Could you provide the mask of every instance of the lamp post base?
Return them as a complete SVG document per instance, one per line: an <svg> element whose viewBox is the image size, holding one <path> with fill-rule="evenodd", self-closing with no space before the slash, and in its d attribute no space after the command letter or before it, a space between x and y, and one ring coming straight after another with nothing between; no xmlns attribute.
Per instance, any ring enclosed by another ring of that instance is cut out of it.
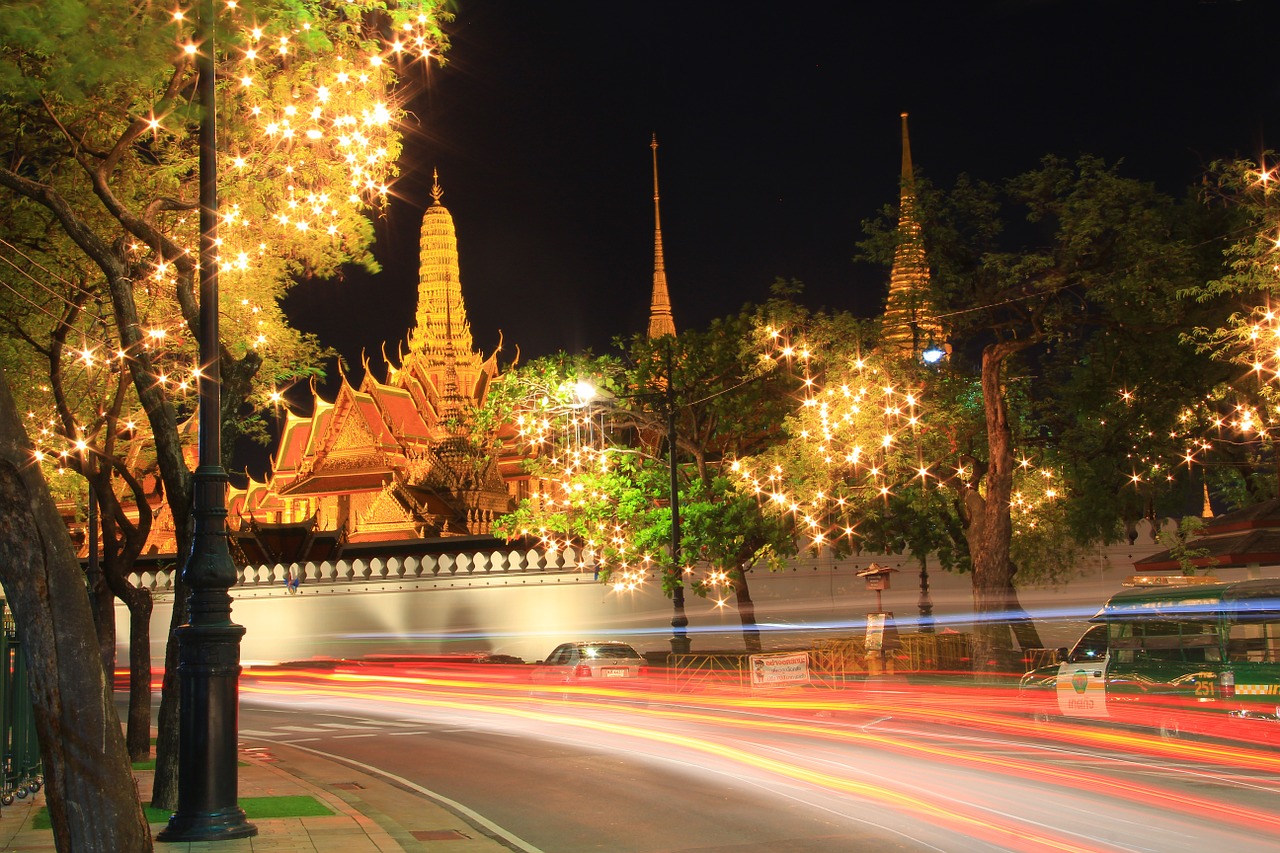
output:
<svg viewBox="0 0 1280 853"><path fill-rule="evenodd" d="M225 592L196 590L189 603L191 623L177 629L179 645L178 675L181 715L179 737L178 809L156 840L165 842L229 840L257 835L257 828L248 822L238 803L237 780L239 642L246 629L229 621L229 597ZM198 624L204 619L217 620L214 624Z"/></svg>
<svg viewBox="0 0 1280 853"><path fill-rule="evenodd" d="M156 840L162 842L184 842L229 840L256 836L258 831L256 826L247 822L244 810L237 808L216 812L200 812L188 815L178 812L171 817L168 825L156 836Z"/></svg>

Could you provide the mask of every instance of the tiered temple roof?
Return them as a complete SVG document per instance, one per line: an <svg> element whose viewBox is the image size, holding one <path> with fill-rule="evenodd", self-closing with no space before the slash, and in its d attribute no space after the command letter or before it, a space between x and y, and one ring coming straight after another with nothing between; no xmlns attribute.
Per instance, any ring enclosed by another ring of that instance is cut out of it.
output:
<svg viewBox="0 0 1280 853"><path fill-rule="evenodd" d="M310 542L329 548L335 531L341 543L487 534L494 519L511 508L522 477L518 458L491 458L471 433L474 414L484 402L490 382L498 375L497 351L486 358L474 349L461 288L456 231L437 178L421 229L420 269L416 323L396 365L387 360L385 382L378 379L366 361L363 381L355 388L345 376L332 403L314 394L312 416L288 415L268 483L254 483L231 497L231 513L242 520L237 538L245 549L267 550Z"/></svg>

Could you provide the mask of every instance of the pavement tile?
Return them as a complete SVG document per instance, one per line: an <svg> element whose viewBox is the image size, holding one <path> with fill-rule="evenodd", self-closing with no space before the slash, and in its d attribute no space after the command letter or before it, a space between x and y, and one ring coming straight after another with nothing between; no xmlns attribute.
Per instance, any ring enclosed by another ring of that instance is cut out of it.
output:
<svg viewBox="0 0 1280 853"><path fill-rule="evenodd" d="M283 744L272 744L271 750L242 750L244 765L239 768L238 791L241 797L311 795L335 811L335 815L251 820L258 830L256 837L223 841L155 843L155 849L164 853L510 853L510 849L434 801L382 779ZM45 805L44 790L0 810L0 850L10 853L55 853L52 831L31 829L35 814ZM153 773L141 770L135 774L142 801L149 800ZM166 823L151 824L153 836L165 827Z"/></svg>

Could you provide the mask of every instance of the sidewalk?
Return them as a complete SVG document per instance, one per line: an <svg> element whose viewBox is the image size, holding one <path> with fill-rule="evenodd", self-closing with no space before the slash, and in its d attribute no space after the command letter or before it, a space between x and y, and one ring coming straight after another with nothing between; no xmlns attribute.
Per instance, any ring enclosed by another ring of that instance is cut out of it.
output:
<svg viewBox="0 0 1280 853"><path fill-rule="evenodd" d="M155 851L215 851L221 853L378 853L502 853L515 849L429 798L372 775L283 744L241 746L238 793L241 798L309 795L336 812L332 816L250 820L259 829L256 837L216 842L155 843ZM0 850L27 853L54 853L53 831L31 827L36 816L46 804L43 790L0 809ZM153 773L142 771L135 773L143 802L149 799ZM164 824L152 824L153 837Z"/></svg>

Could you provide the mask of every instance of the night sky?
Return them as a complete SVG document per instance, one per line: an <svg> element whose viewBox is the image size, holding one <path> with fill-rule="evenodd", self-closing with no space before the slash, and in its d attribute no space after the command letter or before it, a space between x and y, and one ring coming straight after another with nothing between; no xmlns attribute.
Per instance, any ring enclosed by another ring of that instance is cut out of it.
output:
<svg viewBox="0 0 1280 853"><path fill-rule="evenodd" d="M490 352L503 331L508 360L519 345L524 359L562 349L606 351L612 337L645 329L652 277L653 237L650 136L657 133L667 274L678 328L697 326L766 297L777 276L804 281L809 304L874 315L883 303L888 271L853 262L862 221L896 200L900 159L899 112L909 111L914 163L933 180L948 185L960 171L996 180L1030 169L1047 153L1124 158L1124 172L1181 193L1213 159L1252 156L1276 142L1280 77L1271 47L1275 3L1222 0L936 2L635 2L631 0L458 0L448 64L421 77L395 200L377 226L381 275L352 272L341 281L300 283L285 305L292 320L344 354L358 378L361 350L374 356L407 335L416 302L418 229L435 167L457 227L463 290L477 347Z"/></svg>

